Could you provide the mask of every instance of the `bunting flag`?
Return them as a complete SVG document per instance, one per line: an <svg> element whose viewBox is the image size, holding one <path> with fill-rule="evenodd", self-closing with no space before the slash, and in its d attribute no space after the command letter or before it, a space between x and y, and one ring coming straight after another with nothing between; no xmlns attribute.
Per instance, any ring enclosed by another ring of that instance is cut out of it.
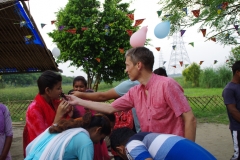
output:
<svg viewBox="0 0 240 160"><path fill-rule="evenodd" d="M87 27L82 27L81 30L84 31L88 29Z"/></svg>
<svg viewBox="0 0 240 160"><path fill-rule="evenodd" d="M127 16L128 16L130 20L134 20L134 14L127 14Z"/></svg>
<svg viewBox="0 0 240 160"><path fill-rule="evenodd" d="M72 29L66 30L66 32L74 34L76 34L76 29L74 28Z"/></svg>
<svg viewBox="0 0 240 160"><path fill-rule="evenodd" d="M105 29L109 29L109 25L107 23L104 28Z"/></svg>
<svg viewBox="0 0 240 160"><path fill-rule="evenodd" d="M31 40L32 36L33 35L28 35L24 36L24 38L25 42L27 42Z"/></svg>
<svg viewBox="0 0 240 160"><path fill-rule="evenodd" d="M156 47L156 50L159 51L160 51L161 48L160 47Z"/></svg>
<svg viewBox="0 0 240 160"><path fill-rule="evenodd" d="M194 42L190 42L189 44L193 46L191 47L194 47Z"/></svg>
<svg viewBox="0 0 240 160"><path fill-rule="evenodd" d="M157 11L158 17L160 17L162 13L162 11Z"/></svg>
<svg viewBox="0 0 240 160"><path fill-rule="evenodd" d="M199 10L192 10L192 12L195 17L199 17L200 12L200 8Z"/></svg>
<svg viewBox="0 0 240 160"><path fill-rule="evenodd" d="M133 32L132 30L126 30L129 36L130 36L134 33Z"/></svg>
<svg viewBox="0 0 240 160"><path fill-rule="evenodd" d="M85 59L83 60L88 61L88 58L86 57L83 58Z"/></svg>
<svg viewBox="0 0 240 160"><path fill-rule="evenodd" d="M42 28L47 24L42 23L41 24L41 28Z"/></svg>
<svg viewBox="0 0 240 160"><path fill-rule="evenodd" d="M237 31L239 26L239 25L234 25L234 27Z"/></svg>
<svg viewBox="0 0 240 160"><path fill-rule="evenodd" d="M176 68L176 65L172 66L172 67Z"/></svg>
<svg viewBox="0 0 240 160"><path fill-rule="evenodd" d="M215 42L216 42L216 38L215 37L211 37L210 39Z"/></svg>
<svg viewBox="0 0 240 160"><path fill-rule="evenodd" d="M105 35L108 35L109 33L109 29L105 29Z"/></svg>
<svg viewBox="0 0 240 160"><path fill-rule="evenodd" d="M182 66L183 65L183 61L179 61L180 65Z"/></svg>
<svg viewBox="0 0 240 160"><path fill-rule="evenodd" d="M52 20L51 22L52 26L56 21L57 20Z"/></svg>
<svg viewBox="0 0 240 160"><path fill-rule="evenodd" d="M185 69L188 65L190 64L185 64Z"/></svg>
<svg viewBox="0 0 240 160"><path fill-rule="evenodd" d="M200 65L205 61L200 61L199 65Z"/></svg>
<svg viewBox="0 0 240 160"><path fill-rule="evenodd" d="M134 27L138 26L146 19L137 19L139 20L135 20L135 22Z"/></svg>
<svg viewBox="0 0 240 160"><path fill-rule="evenodd" d="M228 5L228 2L223 2L222 5L222 9L225 10Z"/></svg>
<svg viewBox="0 0 240 160"><path fill-rule="evenodd" d="M165 60L163 63L163 66L166 62Z"/></svg>
<svg viewBox="0 0 240 160"><path fill-rule="evenodd" d="M101 47L102 51L105 51L105 48Z"/></svg>
<svg viewBox="0 0 240 160"><path fill-rule="evenodd" d="M26 25L26 21L21 21L20 23L20 27L22 27Z"/></svg>
<svg viewBox="0 0 240 160"><path fill-rule="evenodd" d="M222 8L222 4L220 4L216 6L218 10L219 8L221 11Z"/></svg>
<svg viewBox="0 0 240 160"><path fill-rule="evenodd" d="M61 31L66 27L63 26L59 26L58 30Z"/></svg>
<svg viewBox="0 0 240 160"><path fill-rule="evenodd" d="M124 53L124 49L123 48L119 48L120 53L124 54L122 53Z"/></svg>
<svg viewBox="0 0 240 160"><path fill-rule="evenodd" d="M100 63L100 58L95 58L99 63Z"/></svg>
<svg viewBox="0 0 240 160"><path fill-rule="evenodd" d="M182 10L187 14L185 15L189 14L187 12L187 8L183 8Z"/></svg>
<svg viewBox="0 0 240 160"><path fill-rule="evenodd" d="M181 36L185 33L186 30L180 30Z"/></svg>
<svg viewBox="0 0 240 160"><path fill-rule="evenodd" d="M229 60L226 60L227 63Z"/></svg>
<svg viewBox="0 0 240 160"><path fill-rule="evenodd" d="M92 18L88 17L86 19L85 17L85 22L88 23L89 23L91 19Z"/></svg>
<svg viewBox="0 0 240 160"><path fill-rule="evenodd" d="M219 14L221 14L221 9L218 9L217 12Z"/></svg>
<svg viewBox="0 0 240 160"><path fill-rule="evenodd" d="M177 45L173 45L172 47L174 51L176 47L176 46Z"/></svg>
<svg viewBox="0 0 240 160"><path fill-rule="evenodd" d="M215 64L219 61L216 60L214 60L214 64Z"/></svg>
<svg viewBox="0 0 240 160"><path fill-rule="evenodd" d="M206 34L206 29L200 29L203 35L204 38Z"/></svg>

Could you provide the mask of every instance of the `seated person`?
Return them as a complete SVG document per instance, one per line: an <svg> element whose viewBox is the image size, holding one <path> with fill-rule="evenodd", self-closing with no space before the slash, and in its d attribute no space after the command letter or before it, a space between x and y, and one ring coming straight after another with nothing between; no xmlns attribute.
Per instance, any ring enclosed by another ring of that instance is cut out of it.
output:
<svg viewBox="0 0 240 160"><path fill-rule="evenodd" d="M110 136L111 145L112 149L116 151L124 160L165 160L163 159L170 160L217 160L214 156L206 150L197 144L185 138L178 136L170 134L163 134L147 132L141 132L136 134L130 129L126 127L113 130Z"/></svg>
<svg viewBox="0 0 240 160"><path fill-rule="evenodd" d="M89 160L93 159L94 151L93 143L98 143L104 140L105 137L111 133L111 125L109 119L105 115L101 114L97 114L93 116L89 112L81 118L75 120L71 119L68 120L64 119L60 120L57 124L53 124L52 126L48 128L28 145L26 149L26 156L25 160L41 159L51 159L49 160L58 159L72 159Z"/></svg>

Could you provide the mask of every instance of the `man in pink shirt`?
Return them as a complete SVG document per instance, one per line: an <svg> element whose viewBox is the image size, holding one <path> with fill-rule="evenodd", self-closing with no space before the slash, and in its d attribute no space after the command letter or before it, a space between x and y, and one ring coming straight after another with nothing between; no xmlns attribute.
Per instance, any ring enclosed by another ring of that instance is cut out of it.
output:
<svg viewBox="0 0 240 160"><path fill-rule="evenodd" d="M196 120L189 105L181 87L176 81L171 78L156 75L152 72L154 61L154 57L152 52L148 49L144 47L136 47L128 50L125 56L126 60L126 71L129 77L132 81L137 80L140 82L140 85L135 86L130 89L127 93L110 104L104 103L87 101L83 100L71 95L67 97L69 97L69 103L72 105L81 105L87 108L101 112L111 113L123 110L130 110L134 105L140 122L141 131L146 132L153 132L171 134L182 136L191 140L195 142L196 128Z"/></svg>

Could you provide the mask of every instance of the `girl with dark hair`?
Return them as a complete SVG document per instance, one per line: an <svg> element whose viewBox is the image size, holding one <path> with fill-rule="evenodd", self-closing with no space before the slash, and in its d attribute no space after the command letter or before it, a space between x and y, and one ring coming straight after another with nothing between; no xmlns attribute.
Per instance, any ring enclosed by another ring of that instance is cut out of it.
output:
<svg viewBox="0 0 240 160"><path fill-rule="evenodd" d="M93 116L89 113L87 113L81 118L77 119L73 120L74 119L68 120L62 119L56 124L54 124L46 130L29 144L26 149L26 156L25 160L42 159L40 160L51 159L60 159L58 160L67 159L92 160L93 158L94 151L93 147L93 143L97 143L102 142L105 136L109 135L111 131L111 127L109 119L105 115L101 114L97 114Z"/></svg>
<svg viewBox="0 0 240 160"><path fill-rule="evenodd" d="M23 135L23 143L24 157L25 155L25 149L28 144L35 138L50 126L54 123L57 123L60 119L64 117L68 117L67 112L71 112L72 108L73 107L69 106L68 102L64 100L60 101L60 96L62 92L62 88L61 86L62 82L62 78L61 75L55 72L51 71L47 71L43 72L40 76L37 81L39 92L36 96L34 100L32 102L28 107L26 114L26 124L24 128Z"/></svg>

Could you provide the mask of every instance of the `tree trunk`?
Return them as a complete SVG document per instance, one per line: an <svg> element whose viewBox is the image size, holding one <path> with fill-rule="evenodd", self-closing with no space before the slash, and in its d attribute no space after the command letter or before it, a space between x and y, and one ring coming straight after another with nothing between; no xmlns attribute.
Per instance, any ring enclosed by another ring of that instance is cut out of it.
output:
<svg viewBox="0 0 240 160"><path fill-rule="evenodd" d="M98 89L98 83L99 85L100 81L101 74L97 74L94 84L93 89L96 93Z"/></svg>

